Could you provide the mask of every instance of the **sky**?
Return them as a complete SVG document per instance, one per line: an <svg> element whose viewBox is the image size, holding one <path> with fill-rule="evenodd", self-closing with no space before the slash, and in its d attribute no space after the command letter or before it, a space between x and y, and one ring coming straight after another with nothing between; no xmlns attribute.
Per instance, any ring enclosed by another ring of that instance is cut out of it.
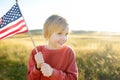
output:
<svg viewBox="0 0 120 80"><path fill-rule="evenodd" d="M73 30L78 30L95 31L101 31L116 32L120 32L120 1L118 0L18 0L18 3L24 18L29 29L42 29L45 21L49 16L53 14L57 14L63 17L68 21L70 29ZM15 0L1 0L0 3L0 17L1 17L15 4Z"/></svg>

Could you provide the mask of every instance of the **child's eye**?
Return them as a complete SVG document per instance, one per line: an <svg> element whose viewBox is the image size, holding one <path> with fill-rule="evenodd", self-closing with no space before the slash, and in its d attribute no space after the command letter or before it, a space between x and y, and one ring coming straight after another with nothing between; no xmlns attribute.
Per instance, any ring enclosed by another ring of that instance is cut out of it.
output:
<svg viewBox="0 0 120 80"><path fill-rule="evenodd" d="M69 33L64 34L67 36L68 34Z"/></svg>

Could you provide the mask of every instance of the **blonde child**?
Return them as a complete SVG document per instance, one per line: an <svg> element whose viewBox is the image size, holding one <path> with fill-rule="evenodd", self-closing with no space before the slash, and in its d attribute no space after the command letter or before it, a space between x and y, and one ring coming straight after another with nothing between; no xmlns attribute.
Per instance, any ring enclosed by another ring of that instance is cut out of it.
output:
<svg viewBox="0 0 120 80"><path fill-rule="evenodd" d="M67 40L67 37L69 30L67 21L62 17L57 15L51 15L46 21L44 24L43 30L44 32L44 36L47 40L48 41L47 44L42 45L38 46L37 45L37 49L39 53L36 53L35 49L33 49L30 55L29 61L28 63L27 80L77 80L78 78L78 70L75 58L75 53L72 48L64 44Z"/></svg>

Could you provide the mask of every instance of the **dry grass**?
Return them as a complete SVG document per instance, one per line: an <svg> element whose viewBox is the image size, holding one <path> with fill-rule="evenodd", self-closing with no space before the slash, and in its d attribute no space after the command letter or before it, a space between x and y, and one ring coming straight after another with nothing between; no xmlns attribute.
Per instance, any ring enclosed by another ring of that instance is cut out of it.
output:
<svg viewBox="0 0 120 80"><path fill-rule="evenodd" d="M70 35L69 38L68 42L66 44L70 46L75 50L76 54L76 58L79 70L79 80L120 80L120 41L120 37L118 36L111 36L101 35L91 34L93 35L87 34L84 34L80 35ZM33 45L30 38L28 36L24 35L17 35L12 38L10 38L0 41L0 66L0 79L3 80L27 80L25 79L27 68L27 61L30 53L34 46ZM35 35L37 36L33 36L33 38L35 42L35 44L40 45L45 43L46 42L44 38L41 36Z"/></svg>

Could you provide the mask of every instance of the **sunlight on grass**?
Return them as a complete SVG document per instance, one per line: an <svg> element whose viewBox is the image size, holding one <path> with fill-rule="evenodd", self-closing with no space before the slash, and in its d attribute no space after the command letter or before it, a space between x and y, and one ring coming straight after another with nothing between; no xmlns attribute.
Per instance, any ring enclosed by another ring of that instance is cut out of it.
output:
<svg viewBox="0 0 120 80"><path fill-rule="evenodd" d="M69 37L68 41L66 44L70 46L75 50L76 54L76 58L79 70L79 79L77 80L120 80L120 48L119 50L120 44L120 37L118 36L113 36L95 35L97 34L91 35L86 34L84 35L74 35L70 34ZM0 63L0 72L4 72L2 73L0 73L0 79L3 80L26 80L27 62L31 51L34 47L33 44L28 36L24 35L17 35L13 37L3 40L0 41ZM36 35L34 36L33 37L33 41L34 39L36 45L40 45L45 43L46 42L43 36Z"/></svg>

